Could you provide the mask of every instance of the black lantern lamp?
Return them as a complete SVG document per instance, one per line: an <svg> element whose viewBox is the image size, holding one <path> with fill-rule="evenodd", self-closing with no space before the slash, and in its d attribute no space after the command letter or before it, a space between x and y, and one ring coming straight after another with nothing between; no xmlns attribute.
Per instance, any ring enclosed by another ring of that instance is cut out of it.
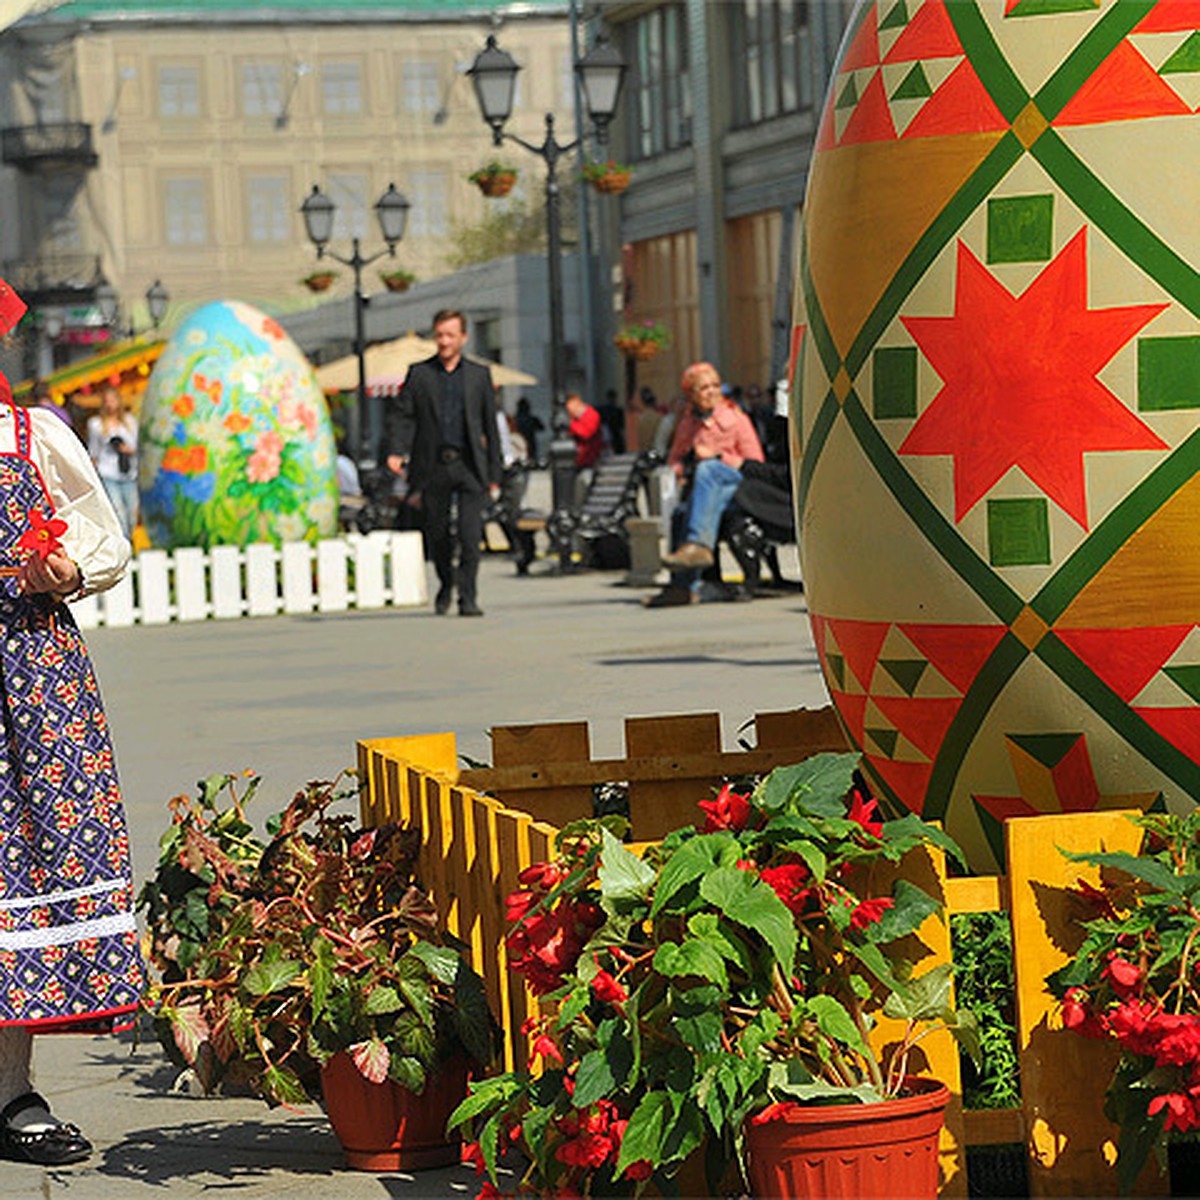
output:
<svg viewBox="0 0 1200 1200"><path fill-rule="evenodd" d="M349 439L351 446L356 447L360 470L375 466L368 445L364 312L368 302L362 288L362 269L385 255L394 256L396 244L403 238L411 205L407 198L391 183L373 207L387 248L365 258L361 252L359 238L353 237L351 255L346 258L327 249L332 236L336 206L333 200L323 193L315 183L300 207L307 235L315 247L318 259L328 257L353 270L355 285L354 300L355 335L354 346L358 364L357 405L352 417L358 428L350 431Z"/></svg>

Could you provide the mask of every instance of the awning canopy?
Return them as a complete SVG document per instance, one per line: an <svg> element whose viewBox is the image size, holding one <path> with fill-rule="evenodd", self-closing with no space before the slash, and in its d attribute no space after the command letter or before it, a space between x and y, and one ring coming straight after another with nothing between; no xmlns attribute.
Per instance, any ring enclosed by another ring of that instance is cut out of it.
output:
<svg viewBox="0 0 1200 1200"><path fill-rule="evenodd" d="M390 396L398 393L411 366L434 356L437 352L436 342L410 333L400 338L368 347L365 356L368 394L374 396ZM356 355L350 355L318 367L315 371L319 386L326 392L354 392L358 385L358 360ZM538 382L534 376L488 360L471 358L489 369L494 386L528 386Z"/></svg>
<svg viewBox="0 0 1200 1200"><path fill-rule="evenodd" d="M41 381L49 387L55 402L61 404L69 400L83 408L97 407L100 387L109 384L116 386L127 403L139 400L153 366L163 352L166 343L160 340L148 341L138 338L115 345L96 355L61 368ZM31 393L36 381L26 380L14 388L14 397L19 399Z"/></svg>

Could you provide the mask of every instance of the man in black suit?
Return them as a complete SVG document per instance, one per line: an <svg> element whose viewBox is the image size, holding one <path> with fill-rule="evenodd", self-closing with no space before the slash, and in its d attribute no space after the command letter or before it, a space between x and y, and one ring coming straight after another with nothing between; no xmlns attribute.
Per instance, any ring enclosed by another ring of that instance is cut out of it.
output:
<svg viewBox="0 0 1200 1200"><path fill-rule="evenodd" d="M481 616L476 589L483 533L483 511L489 494L498 496L501 474L494 389L487 368L462 358L467 338L467 318L457 310L441 310L433 317L437 355L410 368L400 395L388 409L383 441L389 469L407 478L410 494L420 494L429 549L440 584L434 607L440 616L448 612L456 582L461 616ZM451 516L453 502L457 500L458 577L454 571L455 550Z"/></svg>

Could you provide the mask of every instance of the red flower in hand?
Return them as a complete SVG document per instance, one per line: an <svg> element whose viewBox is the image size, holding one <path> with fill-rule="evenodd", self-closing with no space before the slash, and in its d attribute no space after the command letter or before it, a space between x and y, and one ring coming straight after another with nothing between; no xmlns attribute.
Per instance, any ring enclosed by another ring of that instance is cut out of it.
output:
<svg viewBox="0 0 1200 1200"><path fill-rule="evenodd" d="M38 509L31 509L28 514L29 528L18 540L17 547L35 553L44 561L51 553L61 551L62 545L58 538L67 531L67 522L53 516L46 520Z"/></svg>

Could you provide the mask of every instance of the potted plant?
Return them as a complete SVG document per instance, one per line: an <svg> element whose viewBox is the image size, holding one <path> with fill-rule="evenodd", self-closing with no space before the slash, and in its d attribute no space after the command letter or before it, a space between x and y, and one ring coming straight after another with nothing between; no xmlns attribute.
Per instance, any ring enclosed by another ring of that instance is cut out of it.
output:
<svg viewBox="0 0 1200 1200"><path fill-rule="evenodd" d="M588 161L582 169L582 178L596 190L603 193L618 194L622 193L629 187L632 177L632 168L622 163L611 159L604 161Z"/></svg>
<svg viewBox="0 0 1200 1200"><path fill-rule="evenodd" d="M670 335L665 325L658 321L647 319L626 324L614 335L614 343L620 351L628 357L640 360L648 360L656 356L660 350L670 345Z"/></svg>
<svg viewBox="0 0 1200 1200"><path fill-rule="evenodd" d="M399 292L406 291L416 280L416 274L400 268L396 268L388 270L381 270L379 274L381 279L388 291Z"/></svg>
<svg viewBox="0 0 1200 1200"><path fill-rule="evenodd" d="M144 997L161 1041L174 1062L191 1069L206 1092L223 1081L249 1086L271 1104L322 1099L351 1166L371 1170L409 1169L455 1162L459 1150L445 1135L446 1118L465 1093L468 1061L487 1062L494 1049L494 1027L481 982L449 939L439 935L434 909L413 875L419 832L394 826L358 831L351 816L332 812L335 802L355 795L326 780L308 784L268 825L269 841L257 839L244 811L259 782L252 778L239 795L237 777L216 775L203 783L195 800L182 796L172 800L173 824L164 836L158 870L138 897L149 926L152 965L158 976Z"/></svg>
<svg viewBox="0 0 1200 1200"><path fill-rule="evenodd" d="M304 277L301 281L311 292L322 292L328 290L337 279L337 272L325 269L315 271Z"/></svg>
<svg viewBox="0 0 1200 1200"><path fill-rule="evenodd" d="M1107 1086L1105 1115L1119 1127L1117 1170L1121 1192L1128 1195L1153 1149L1161 1169L1166 1164L1169 1136L1200 1130L1200 872L1200 812L1184 816L1161 813L1130 816L1145 831L1140 852L1065 853L1069 859L1101 867L1099 887L1081 881L1077 895L1091 916L1082 922L1086 936L1070 961L1046 979L1051 992L1060 999L1063 1026L1084 1036L1114 1043L1120 1055Z"/></svg>
<svg viewBox="0 0 1200 1200"><path fill-rule="evenodd" d="M483 167L473 172L467 177L469 181L477 185L484 195L490 197L502 197L512 191L519 173L516 168L502 163L497 160L492 160Z"/></svg>
<svg viewBox="0 0 1200 1200"><path fill-rule="evenodd" d="M541 1072L510 1072L477 1082L451 1122L476 1131L468 1153L493 1176L503 1148L516 1143L529 1159L522 1185L538 1193L615 1195L653 1186L671 1191L674 1176L706 1159L707 1183L691 1180L689 1193L715 1195L729 1163L744 1164L754 1195L790 1195L778 1154L812 1123L824 1148L804 1153L826 1176L808 1195L935 1195L937 1138L949 1092L935 1081L913 1079L920 1040L935 1026L949 1027L973 1050L975 1029L969 1014L952 1012L950 966L915 973L913 932L940 907L934 897L894 873L900 858L931 845L959 854L945 834L911 814L885 823L855 781L856 756L827 754L775 771L745 795L726 788L703 804L704 826L677 830L639 856L620 843L618 817L574 824L560 833L557 858L522 871L523 889L508 898L510 966L543 998L542 1015L528 1030ZM837 1175L863 1141L874 1141L866 1160L883 1162L884 1179ZM899 1035L884 1048L871 1039L880 1013L898 1019Z"/></svg>

